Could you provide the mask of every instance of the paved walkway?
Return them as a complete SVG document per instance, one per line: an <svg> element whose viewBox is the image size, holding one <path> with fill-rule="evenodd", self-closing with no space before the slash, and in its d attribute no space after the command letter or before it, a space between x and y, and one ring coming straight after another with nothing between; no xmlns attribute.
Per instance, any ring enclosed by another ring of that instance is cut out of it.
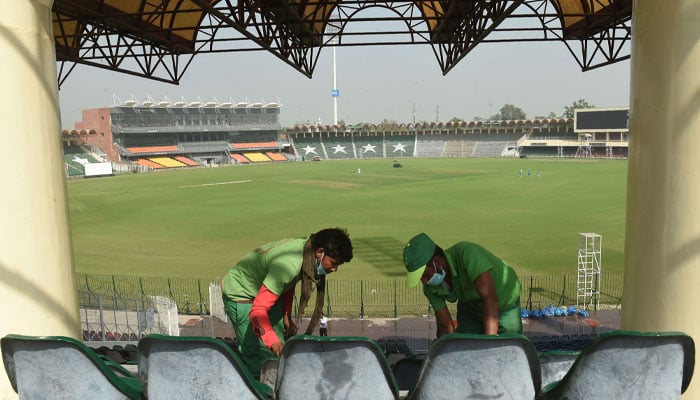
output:
<svg viewBox="0 0 700 400"><path fill-rule="evenodd" d="M378 340L390 338L404 338L413 352L423 352L427 350L431 341L435 339L436 329L434 317L424 317L396 318L370 318L342 319L330 318L328 328L330 336L363 336ZM620 328L620 309L602 310L592 313L589 317L571 316L532 318L523 319L524 334L529 337L593 334L598 334ZM216 318L180 315L180 335L207 335L217 337L235 337L231 324ZM309 320L303 320L298 332L303 332Z"/></svg>

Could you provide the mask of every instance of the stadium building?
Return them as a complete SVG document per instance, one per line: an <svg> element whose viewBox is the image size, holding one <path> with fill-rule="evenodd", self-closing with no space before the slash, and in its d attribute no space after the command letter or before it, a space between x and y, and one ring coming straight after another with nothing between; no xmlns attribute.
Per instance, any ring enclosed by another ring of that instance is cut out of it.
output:
<svg viewBox="0 0 700 400"><path fill-rule="evenodd" d="M63 140L68 176L83 175L85 163L102 162L112 162L116 169L124 168L155 169L254 162L285 161L289 152L289 143L279 122L281 103L214 102L203 102L167 101L155 102L150 99L142 102L132 99L110 107L82 110L83 120L75 124L75 130L63 131Z"/></svg>
<svg viewBox="0 0 700 400"><path fill-rule="evenodd" d="M349 126L297 125L287 131L295 153L306 159L383 158L418 157L500 157L507 156L627 158L630 132L627 127L628 108L576 110L574 118L489 121L483 120L439 123L391 124L361 124Z"/></svg>
<svg viewBox="0 0 700 400"><path fill-rule="evenodd" d="M86 165L96 163L112 163L107 173L202 166L300 160L424 157L535 157L626 158L629 151L628 108L576 110L573 118L492 121L488 120L429 123L404 123L341 125L298 125L285 129L279 122L281 105L277 103L215 102L153 101L149 98L142 102L132 99L111 107L83 110L83 121L76 123L74 131L63 131L66 176L84 176Z"/></svg>

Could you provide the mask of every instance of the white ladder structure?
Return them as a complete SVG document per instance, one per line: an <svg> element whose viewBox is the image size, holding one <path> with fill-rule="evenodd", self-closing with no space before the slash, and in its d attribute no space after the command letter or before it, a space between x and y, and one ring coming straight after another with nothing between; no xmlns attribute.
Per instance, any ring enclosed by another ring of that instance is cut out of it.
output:
<svg viewBox="0 0 700 400"><path fill-rule="evenodd" d="M600 279L602 264L602 235L594 233L579 233L578 240L577 292L577 307L582 307L587 310L592 305L596 311L599 305L600 289Z"/></svg>

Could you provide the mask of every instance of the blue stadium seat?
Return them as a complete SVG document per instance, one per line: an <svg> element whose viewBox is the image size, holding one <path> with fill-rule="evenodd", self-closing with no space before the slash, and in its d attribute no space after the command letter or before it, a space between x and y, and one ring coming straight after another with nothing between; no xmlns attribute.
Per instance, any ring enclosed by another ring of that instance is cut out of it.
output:
<svg viewBox="0 0 700 400"><path fill-rule="evenodd" d="M551 383L543 388L542 399L584 398L599 399L651 399L678 399L688 386L693 375L695 355L694 343L691 337L679 332L648 332L612 331L601 335L582 350L564 377L559 381Z"/></svg>
<svg viewBox="0 0 700 400"><path fill-rule="evenodd" d="M42 399L97 399L106 400L129 399L142 399L142 391L137 377L119 365L97 354L83 343L73 338L61 336L33 336L7 335L0 340L3 362L12 386L22 400Z"/></svg>
<svg viewBox="0 0 700 400"><path fill-rule="evenodd" d="M295 399L314 400L337 399L370 399L374 400L389 399L398 400L398 387L386 359L375 341L364 337L325 337L298 335L289 339L283 348L279 362L275 392L277 400Z"/></svg>
<svg viewBox="0 0 700 400"><path fill-rule="evenodd" d="M408 394L407 399L414 400L491 398L506 399L535 399L540 395L541 378L536 349L525 336L513 334L492 335L450 334L441 337L434 342L422 366L415 388Z"/></svg>
<svg viewBox="0 0 700 400"><path fill-rule="evenodd" d="M258 400L271 398L272 393L271 388L255 380L239 358L223 341L209 337L182 336L182 337L158 335L153 334L142 338L138 343L139 359L139 375L144 393L149 400L171 399L245 399Z"/></svg>

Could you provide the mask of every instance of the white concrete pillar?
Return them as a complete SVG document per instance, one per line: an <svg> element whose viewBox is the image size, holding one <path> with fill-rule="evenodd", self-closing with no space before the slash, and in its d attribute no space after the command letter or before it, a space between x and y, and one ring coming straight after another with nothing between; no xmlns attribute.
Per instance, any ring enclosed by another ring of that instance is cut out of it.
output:
<svg viewBox="0 0 700 400"><path fill-rule="evenodd" d="M35 335L63 335L79 337L80 329L77 295L73 264L60 136L60 124L55 55L51 16L52 0L4 0L0 20L0 89L0 146L3 150L0 170L0 337L12 333ZM0 374L0 399L12 398L16 396L4 371Z"/></svg>
<svg viewBox="0 0 700 400"><path fill-rule="evenodd" d="M631 133L627 199L625 257L625 281L622 306L622 328L646 331L682 331L692 336L700 349L700 320L694 311L700 303L700 0L634 0L631 75L630 128ZM700 398L700 382L697 372L684 398Z"/></svg>

